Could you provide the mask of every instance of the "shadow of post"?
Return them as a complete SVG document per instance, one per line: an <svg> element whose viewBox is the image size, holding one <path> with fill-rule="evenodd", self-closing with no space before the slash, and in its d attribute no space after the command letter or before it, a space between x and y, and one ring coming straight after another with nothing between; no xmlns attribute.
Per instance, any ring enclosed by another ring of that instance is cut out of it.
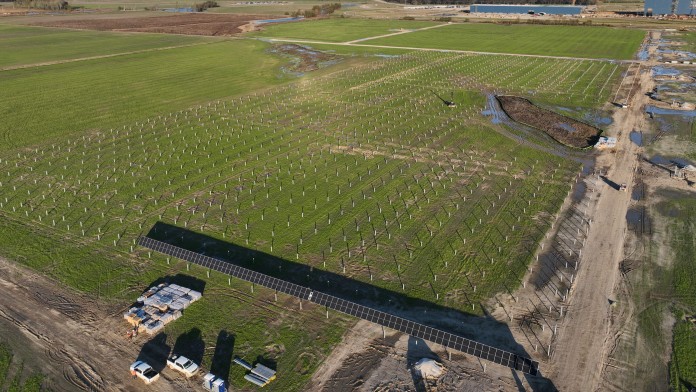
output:
<svg viewBox="0 0 696 392"><path fill-rule="evenodd" d="M143 361L149 364L155 371L160 372L166 367L166 361L169 356L171 348L167 344L167 334L160 332L144 344L141 349L137 358L137 360Z"/></svg>
<svg viewBox="0 0 696 392"><path fill-rule="evenodd" d="M229 381L229 376L233 354L235 341L235 335L229 334L225 329L219 332L216 343L215 349L211 363L211 373L223 379L227 382Z"/></svg>
<svg viewBox="0 0 696 392"><path fill-rule="evenodd" d="M193 328L190 330L182 334L177 338L173 349L173 353L184 356L196 363L201 365L205 349L205 344L202 338L201 330L197 328Z"/></svg>
<svg viewBox="0 0 696 392"><path fill-rule="evenodd" d="M526 357L530 356L522 346L516 342L507 324L498 321L489 316L483 317L410 296L407 292L397 292L369 284L349 277L282 258L165 223L157 222L148 233L147 237L194 252L199 253L302 286L418 322L453 333L490 346L504 349Z"/></svg>

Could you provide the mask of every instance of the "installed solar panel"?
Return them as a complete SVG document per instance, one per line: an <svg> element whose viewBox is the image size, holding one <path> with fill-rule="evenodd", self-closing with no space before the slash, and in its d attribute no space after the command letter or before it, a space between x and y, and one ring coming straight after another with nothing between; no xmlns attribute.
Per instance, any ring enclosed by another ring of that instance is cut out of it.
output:
<svg viewBox="0 0 696 392"><path fill-rule="evenodd" d="M538 372L538 362L522 356L479 343L451 333L434 328L384 312L301 286L198 253L190 251L147 237L139 237L139 244L150 249L194 263L210 269L303 299L392 329L462 352L535 376Z"/></svg>

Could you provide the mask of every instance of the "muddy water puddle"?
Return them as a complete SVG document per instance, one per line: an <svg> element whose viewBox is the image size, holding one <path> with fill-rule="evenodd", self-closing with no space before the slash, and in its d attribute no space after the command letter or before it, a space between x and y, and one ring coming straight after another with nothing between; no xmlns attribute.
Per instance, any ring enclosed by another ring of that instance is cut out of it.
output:
<svg viewBox="0 0 696 392"><path fill-rule="evenodd" d="M587 191L587 185L583 182L579 182L574 186L572 194L572 200L575 202L580 202L584 197Z"/></svg>
<svg viewBox="0 0 696 392"><path fill-rule="evenodd" d="M633 231L638 234L651 233L651 221L648 215L647 211L645 207L641 206L632 208L627 211L626 218L629 230Z"/></svg>

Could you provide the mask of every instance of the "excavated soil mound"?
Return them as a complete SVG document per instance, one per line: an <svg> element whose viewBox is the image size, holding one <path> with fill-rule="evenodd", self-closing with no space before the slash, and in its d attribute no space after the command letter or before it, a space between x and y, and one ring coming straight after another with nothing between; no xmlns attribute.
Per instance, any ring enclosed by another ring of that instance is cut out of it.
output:
<svg viewBox="0 0 696 392"><path fill-rule="evenodd" d="M169 16L162 16L106 19L102 18L63 20L35 23L41 26L106 31L128 31L196 35L219 36L229 36L243 32L245 26L249 24L252 20L267 19L269 16L259 15L243 15L186 13Z"/></svg>
<svg viewBox="0 0 696 392"><path fill-rule="evenodd" d="M505 113L514 121L530 126L543 131L561 144L576 148L586 148L594 145L598 141L601 130L576 120L539 107L528 100L524 98L512 96L496 96L497 99Z"/></svg>

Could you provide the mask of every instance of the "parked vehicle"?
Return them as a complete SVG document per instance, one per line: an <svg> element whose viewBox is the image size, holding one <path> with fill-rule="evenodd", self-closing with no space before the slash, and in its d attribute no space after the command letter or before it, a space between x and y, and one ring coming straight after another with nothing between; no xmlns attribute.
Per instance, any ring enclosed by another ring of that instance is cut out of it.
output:
<svg viewBox="0 0 696 392"><path fill-rule="evenodd" d="M191 360L185 357L180 355L175 354L167 359L167 366L180 372L184 374L188 378L192 376L199 370L199 366Z"/></svg>
<svg viewBox="0 0 696 392"><path fill-rule="evenodd" d="M140 379L147 384L150 384L156 381L160 376L150 365L143 361L135 361L130 367L130 371L132 375Z"/></svg>

